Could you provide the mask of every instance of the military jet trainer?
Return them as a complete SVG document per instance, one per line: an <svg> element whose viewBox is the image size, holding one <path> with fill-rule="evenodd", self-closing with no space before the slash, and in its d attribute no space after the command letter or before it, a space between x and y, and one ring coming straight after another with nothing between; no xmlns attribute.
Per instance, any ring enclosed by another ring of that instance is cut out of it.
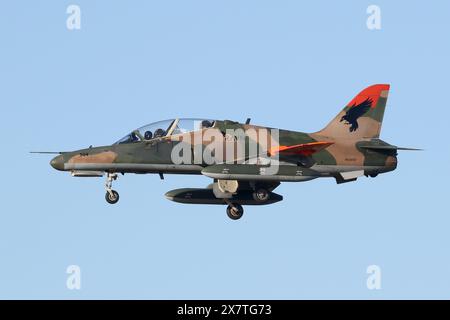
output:
<svg viewBox="0 0 450 320"><path fill-rule="evenodd" d="M117 179L119 173L159 174L162 180L165 174L187 174L202 175L212 179L212 183L206 188L185 188L168 191L165 195L167 199L184 204L207 204L226 205L229 218L236 220L243 216L243 205L267 205L281 201L284 197L273 192L282 182L294 182L307 181L318 178L334 178L338 184L354 181L361 176L373 177L397 169L397 150L418 150L398 147L380 139L380 133L390 86L386 84L377 84L366 88L350 101L336 117L323 129L313 133L308 133L251 125L249 119L244 123L227 120L195 119L174 119L152 123L133 131L112 145L84 149L68 152L61 152L49 163L57 170L70 172L73 177L100 177L106 175L106 201L111 204L118 203L119 193L112 189L113 181Z"/></svg>

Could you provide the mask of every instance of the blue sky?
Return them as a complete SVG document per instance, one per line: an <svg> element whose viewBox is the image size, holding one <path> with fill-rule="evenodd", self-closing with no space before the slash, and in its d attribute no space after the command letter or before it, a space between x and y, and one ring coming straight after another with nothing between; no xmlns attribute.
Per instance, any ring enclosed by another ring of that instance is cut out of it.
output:
<svg viewBox="0 0 450 320"><path fill-rule="evenodd" d="M448 133L450 110L447 102L450 47L449 1L347 1L343 2L315 1L80 1L11 1L2 5L0 16L0 97L2 148L0 248L0 298L51 298L250 299L350 298L369 299L392 298L450 298L450 273L448 191ZM71 178L69 174L54 171L48 164L50 156L27 154L31 150L69 150L112 143L134 128L159 120L176 117L201 117L244 121L249 116L253 123L308 132L322 128L358 91L373 83L391 83L391 88L381 138L396 145L425 148L424 152L400 153L398 170L373 179L363 178L354 183L339 185L329 178L303 183L285 183L276 190L286 199L272 206L248 207L241 221L230 221L221 206L190 206L168 202L162 195L173 188L206 186L211 181L201 176L168 176L162 182L157 175L125 175L114 184L122 199L113 207L104 202L104 179ZM366 289L366 267L377 264L382 269L382 290ZM367 9L372 3L381 7L382 30L366 29ZM72 3L81 7L81 30L68 31L66 8ZM66 267L77 264L81 269L81 290L66 289Z"/></svg>

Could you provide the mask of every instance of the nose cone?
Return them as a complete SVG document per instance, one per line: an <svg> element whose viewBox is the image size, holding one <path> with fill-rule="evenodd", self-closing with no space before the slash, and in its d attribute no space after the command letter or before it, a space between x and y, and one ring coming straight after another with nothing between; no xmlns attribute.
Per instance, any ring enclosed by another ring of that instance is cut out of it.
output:
<svg viewBox="0 0 450 320"><path fill-rule="evenodd" d="M64 161L62 155L58 155L60 156L57 156L50 161L50 164L54 169L62 171L64 170Z"/></svg>

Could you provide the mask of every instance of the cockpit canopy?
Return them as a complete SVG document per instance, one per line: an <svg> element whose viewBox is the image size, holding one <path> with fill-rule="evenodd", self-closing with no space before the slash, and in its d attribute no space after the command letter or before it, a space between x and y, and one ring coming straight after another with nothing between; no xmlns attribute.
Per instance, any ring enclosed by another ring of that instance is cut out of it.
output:
<svg viewBox="0 0 450 320"><path fill-rule="evenodd" d="M155 122L139 128L133 131L115 143L116 144L132 143L141 141L145 141L172 135L180 134L188 132L196 131L201 129L213 127L214 123L214 120L201 119L181 118L182 119L176 118L178 119L172 119Z"/></svg>

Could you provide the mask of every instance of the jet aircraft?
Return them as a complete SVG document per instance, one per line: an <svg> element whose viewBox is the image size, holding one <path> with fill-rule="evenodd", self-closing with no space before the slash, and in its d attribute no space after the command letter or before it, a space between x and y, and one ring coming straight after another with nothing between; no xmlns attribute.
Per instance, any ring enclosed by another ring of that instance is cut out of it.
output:
<svg viewBox="0 0 450 320"><path fill-rule="evenodd" d="M152 123L135 130L113 144L60 153L49 162L54 169L69 172L75 177L100 177L106 175L106 201L111 204L119 202L119 193L111 188L119 174L159 174L162 180L165 174L185 174L202 175L212 179L212 183L206 188L185 188L168 191L165 195L167 199L184 204L208 204L227 205L226 213L233 221L241 218L244 212L243 205L269 205L283 200L282 196L274 192L281 182L294 182L307 181L318 178L334 178L338 184L354 181L361 176L372 177L397 169L397 150L419 150L398 147L380 139L380 133L390 86L386 84L376 84L366 88L352 99L324 129L313 133L309 133L252 125L249 118L244 124L236 121L211 119L185 119L179 118Z"/></svg>

